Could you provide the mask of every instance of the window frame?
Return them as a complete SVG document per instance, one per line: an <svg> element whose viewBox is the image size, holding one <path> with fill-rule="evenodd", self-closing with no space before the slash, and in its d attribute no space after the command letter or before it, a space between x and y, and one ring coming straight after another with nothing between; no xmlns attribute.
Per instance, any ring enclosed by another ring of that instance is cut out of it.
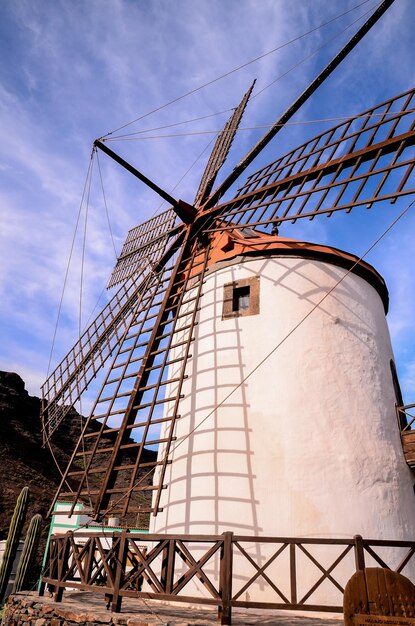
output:
<svg viewBox="0 0 415 626"><path fill-rule="evenodd" d="M254 276L248 278L236 280L228 283L225 283L223 287L223 300L222 319L229 319L260 314L260 281L259 276ZM245 289L249 286L249 303L248 307L237 310L234 310L235 302L235 292L239 289Z"/></svg>

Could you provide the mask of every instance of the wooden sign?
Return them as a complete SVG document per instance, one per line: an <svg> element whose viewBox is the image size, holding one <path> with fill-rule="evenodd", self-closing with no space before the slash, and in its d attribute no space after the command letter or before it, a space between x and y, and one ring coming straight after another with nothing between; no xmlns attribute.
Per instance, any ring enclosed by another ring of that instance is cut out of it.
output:
<svg viewBox="0 0 415 626"><path fill-rule="evenodd" d="M355 573L347 583L344 595L344 614L345 626L415 626L415 587L409 579L402 575L387 569L379 568L366 568Z"/></svg>

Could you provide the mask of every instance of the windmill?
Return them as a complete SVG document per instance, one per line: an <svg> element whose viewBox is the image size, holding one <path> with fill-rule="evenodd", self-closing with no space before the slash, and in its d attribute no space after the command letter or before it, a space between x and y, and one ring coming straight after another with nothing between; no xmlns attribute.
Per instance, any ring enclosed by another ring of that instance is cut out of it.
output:
<svg viewBox="0 0 415 626"><path fill-rule="evenodd" d="M392 0L384 1L351 40L215 190L214 185L252 91L251 87L235 110L216 143L193 204L177 200L111 150L103 140L96 140L94 149L103 151L166 200L172 207L130 231L109 282L117 291L42 387L44 436L49 439L100 369L106 366L106 375L54 499L71 500L73 510L80 501L95 520L107 515L127 516L147 512L153 516L153 530L212 528L217 532L230 521L235 503L229 498L225 517L217 495L202 491L227 473L222 469L214 476L219 446L245 455L242 485L236 487L238 501L249 501L252 520L245 524L255 533L272 531L252 513L261 497L251 491L258 478L249 461L252 450L243 450L244 442L223 444L219 435L224 427L231 439L252 430L254 423L244 424L246 413L263 410L246 387L245 354L237 357L240 379L205 379L202 371L223 372L231 365L226 360L206 366L206 352L210 358L224 350L244 349L231 343L243 332L251 332L251 354L255 348L255 320L260 318L263 296L270 284L279 285L316 309L320 302L301 292L299 283L285 284L282 273L300 276L311 286L324 277L325 299L340 282L348 293L342 307L353 311L354 302L350 295L358 293L359 311L370 331L366 336L372 347L386 390L361 408L354 420L361 422L361 413L377 412L381 421L385 405L395 406L390 362L393 358L379 307L387 310L387 291L381 276L367 263L337 249L278 237L280 224L331 216L412 194L414 160L409 149L415 142L414 119L414 90L401 94L339 124L250 175L232 199L222 201L224 195L271 140L392 4ZM233 431L224 418L208 431L200 446L193 445L204 421L226 403L227 395L216 394L223 382L225 388L232 384L242 395L232 408L244 416ZM397 489L396 502L403 516L413 514L413 504L404 502L411 483L410 471L400 450L399 469L402 486ZM291 425L300 417L281 387L275 387L288 408L282 420ZM196 500L199 487L210 508L190 513L189 498ZM224 335L232 342L212 345L212 337L219 332L210 320L222 319ZM352 321L328 311L332 329L351 327ZM355 386L364 369L360 353L356 376L349 384L358 397ZM375 444L376 452L386 458L392 449L389 445ZM284 258L277 273L272 274L268 260ZM302 274L292 265L300 260L302 267L310 262L311 274ZM188 466L193 455L203 460L196 471ZM244 506L233 513L235 523L247 515ZM395 454L399 433L390 428ZM300 335L305 352L313 351L310 344ZM278 293L275 306L288 307ZM361 380L362 388L374 382L370 376ZM299 363L283 364L291 374ZM331 398L322 393L319 399L320 407ZM204 459L203 450L213 450L213 458ZM281 326L282 338L290 331L284 322ZM300 319L309 315L307 308L299 310ZM285 522L284 533L294 515L293 510ZM241 265L241 275L228 269ZM257 443L263 447L267 428ZM157 459L147 450L158 447ZM230 474L238 476L233 459ZM315 436L315 430L304 438L306 443ZM336 335L330 335L328 343L334 346ZM261 355L251 366L268 354L261 349ZM248 485L248 497L239 493ZM370 510L367 517L376 518L376 511ZM279 369L277 379L283 381L283 371ZM307 374L315 368L308 363ZM390 524L397 524L392 513Z"/></svg>

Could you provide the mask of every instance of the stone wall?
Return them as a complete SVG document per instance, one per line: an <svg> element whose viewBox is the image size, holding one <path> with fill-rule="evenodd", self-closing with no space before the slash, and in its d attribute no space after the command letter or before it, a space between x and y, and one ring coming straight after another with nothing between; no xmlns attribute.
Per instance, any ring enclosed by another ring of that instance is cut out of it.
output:
<svg viewBox="0 0 415 626"><path fill-rule="evenodd" d="M81 624L87 626L102 625L109 626L113 625L128 626L147 626L147 622L135 619L125 615L119 615L104 611L96 611L94 607L90 611L87 602L79 606L73 605L69 606L56 603L50 599L39 597L37 592L20 592L8 598L4 611L1 626L77 626Z"/></svg>

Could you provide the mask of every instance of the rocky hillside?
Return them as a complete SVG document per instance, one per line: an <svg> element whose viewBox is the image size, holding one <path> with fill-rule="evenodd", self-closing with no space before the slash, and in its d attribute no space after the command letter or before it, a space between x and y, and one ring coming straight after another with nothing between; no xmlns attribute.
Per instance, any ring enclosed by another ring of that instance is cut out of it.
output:
<svg viewBox="0 0 415 626"><path fill-rule="evenodd" d="M56 489L60 481L60 475L49 450L42 447L42 438L40 414L40 399L29 395L25 388L24 382L18 374L0 371L0 525L0 539L4 539L7 535L8 528L18 494L23 486L29 486L30 492L28 519L37 512L45 517ZM83 419L75 412L64 420L53 438L53 452L60 467L64 468L79 436ZM149 451L148 456L153 458L155 453Z"/></svg>
<svg viewBox="0 0 415 626"><path fill-rule="evenodd" d="M32 397L27 393L23 380L16 373L0 372L0 423L1 427L0 448L0 539L4 539L7 534L8 527L18 494L23 486L27 485L30 489L30 496L28 518L37 512L45 516L51 501L51 496L58 483L59 475L48 451L42 448L42 440L40 416L40 398Z"/></svg>

